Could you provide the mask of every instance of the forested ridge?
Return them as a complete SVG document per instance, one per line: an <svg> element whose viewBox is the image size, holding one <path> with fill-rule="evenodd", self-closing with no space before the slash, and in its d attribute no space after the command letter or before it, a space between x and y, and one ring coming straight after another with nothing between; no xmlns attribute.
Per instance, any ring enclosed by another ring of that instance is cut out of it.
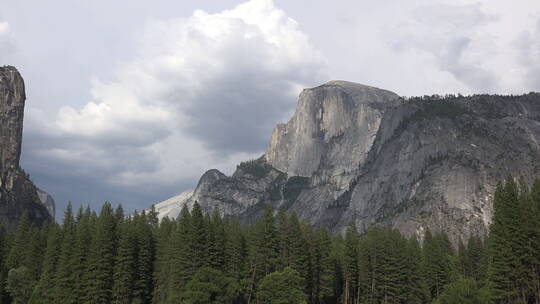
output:
<svg viewBox="0 0 540 304"><path fill-rule="evenodd" d="M0 303L149 303L311 303L315 304L330 303L540 303L540 180L529 187L517 185L511 177L498 186L495 194L493 223L488 238L473 236L454 247L444 233L426 231L423 242L402 236L397 230L375 228L360 236L351 224L344 236L333 235L323 228L314 228L298 219L296 214L267 208L262 218L252 225L243 225L234 217L221 217L218 213L204 214L196 203L191 211L184 207L177 220L163 219L160 223L155 210L126 215L120 206L114 209L110 203L105 203L98 214L88 208L74 212L70 204L65 211L63 224L51 223L42 227L33 226L27 218L22 218L16 232L8 233L4 229L0 235Z"/></svg>

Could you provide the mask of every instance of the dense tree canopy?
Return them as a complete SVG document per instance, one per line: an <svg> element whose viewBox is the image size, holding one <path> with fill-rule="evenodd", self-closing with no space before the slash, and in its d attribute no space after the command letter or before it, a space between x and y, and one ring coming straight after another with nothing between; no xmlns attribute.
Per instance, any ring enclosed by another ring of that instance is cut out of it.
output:
<svg viewBox="0 0 540 304"><path fill-rule="evenodd" d="M0 303L31 303L35 304L70 303L135 303L139 304L162 303L220 303L224 304L291 303L329 304L390 303L480 303L540 303L540 181L536 182L529 188L509 179L497 187L494 200L494 215L488 239L474 235L458 244L451 244L448 237L439 231L426 231L423 241L403 236L399 231L385 228L374 228L361 235L352 223L343 235L333 235L324 228L313 228L300 220L294 212L289 213L268 207L261 218L252 225L242 225L236 217L221 217L218 210L206 215L196 202L191 210L184 208L177 219L158 220L155 210L125 215L122 209L106 202L98 214L87 208L74 213L68 204L62 225L51 223L37 228L25 217L21 218L18 228L12 233L0 228Z"/></svg>

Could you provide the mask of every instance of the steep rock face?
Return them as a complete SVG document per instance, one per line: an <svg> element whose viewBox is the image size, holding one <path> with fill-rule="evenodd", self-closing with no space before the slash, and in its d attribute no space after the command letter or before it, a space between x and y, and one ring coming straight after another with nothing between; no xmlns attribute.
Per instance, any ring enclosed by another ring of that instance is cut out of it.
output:
<svg viewBox="0 0 540 304"><path fill-rule="evenodd" d="M426 229L446 231L454 241L472 234L485 234L491 222L493 193L496 185L510 174L519 178L526 184L530 184L533 178L540 174L538 162L540 155L538 143L540 139L540 94L531 94L518 97L480 96L456 98L448 100L424 100L418 99L406 102L395 108L382 122L378 136L368 159L346 193L327 207L327 211L319 215L305 214L301 201L294 207L306 217L317 218L316 223L328 225L339 231L343 231L347 222L354 221L360 229L364 230L373 225L384 225L398 228L406 234L422 237Z"/></svg>
<svg viewBox="0 0 540 304"><path fill-rule="evenodd" d="M292 119L286 124L280 124L273 132L265 158L271 166L292 176L300 176L313 177L313 184L331 186L335 196L347 189L349 183L356 174L358 169L364 162L371 148L380 125L381 120L387 108L395 104L399 97L395 93L371 87L344 81L332 81L316 88L304 90L300 95L298 107Z"/></svg>
<svg viewBox="0 0 540 304"><path fill-rule="evenodd" d="M19 163L21 150L23 121L25 100L25 94L24 81L16 69L12 67L0 67L0 222L10 228L15 227L21 215L26 212L31 220L40 223L51 218L47 209L41 202L36 187L29 179L26 173L20 168Z"/></svg>
<svg viewBox="0 0 540 304"><path fill-rule="evenodd" d="M224 214L237 214L248 222L259 216L266 205L293 210L302 218L317 226L326 226L337 232L343 232L349 223L354 222L362 232L375 225L397 228L407 234L422 237L427 229L447 231L453 241L466 238L471 234L485 234L491 222L493 193L496 184L511 174L529 184L535 176L540 176L540 93L520 96L499 96L485 95L445 98L436 97L404 99L391 92L371 87L340 81L334 81L302 92L295 114L287 124L280 124L273 132L267 152L260 159L240 164L232 176L228 177L216 170L211 170L204 175L190 200L197 201L208 211L217 208Z"/></svg>
<svg viewBox="0 0 540 304"><path fill-rule="evenodd" d="M40 200L40 201L45 207L50 215L54 218L56 209L55 208L55 201L51 195L44 191L39 188L36 188L38 196Z"/></svg>
<svg viewBox="0 0 540 304"><path fill-rule="evenodd" d="M262 203L271 201L274 194L272 190L276 181L283 180L283 174L265 163L264 159L260 159L239 165L235 173L230 177L227 176L215 169L208 171L202 176L196 188L192 197L188 200L188 204L192 205L196 200L200 204L202 209L207 212L211 212L217 208L221 214L242 214L254 210L259 210Z"/></svg>

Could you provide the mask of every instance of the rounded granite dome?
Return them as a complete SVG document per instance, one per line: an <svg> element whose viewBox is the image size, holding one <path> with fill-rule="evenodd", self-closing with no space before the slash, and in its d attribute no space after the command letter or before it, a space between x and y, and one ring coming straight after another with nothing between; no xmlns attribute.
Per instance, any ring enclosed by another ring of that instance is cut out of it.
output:
<svg viewBox="0 0 540 304"><path fill-rule="evenodd" d="M392 104L398 100L400 96L395 93L391 91L382 89L375 87L357 83L353 82L338 80L333 80L323 84L319 86L307 89L307 90L312 91L332 89L337 89L341 90L348 95L352 97L353 100L364 103L366 102L371 103L386 103L390 102Z"/></svg>

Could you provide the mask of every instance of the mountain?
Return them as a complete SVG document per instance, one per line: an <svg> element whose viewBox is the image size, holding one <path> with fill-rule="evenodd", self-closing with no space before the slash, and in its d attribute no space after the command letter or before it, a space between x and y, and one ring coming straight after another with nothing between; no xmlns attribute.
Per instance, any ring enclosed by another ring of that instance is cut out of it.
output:
<svg viewBox="0 0 540 304"><path fill-rule="evenodd" d="M11 229L15 227L22 214L26 212L31 220L37 223L41 223L54 217L54 200L43 191L39 191L19 165L21 151L24 109L26 96L23 78L14 67L0 67L0 223Z"/></svg>
<svg viewBox="0 0 540 304"><path fill-rule="evenodd" d="M183 202L190 204L197 201L206 212L218 208L222 214L236 214L246 221L251 221L259 216L267 204L292 211L315 226L325 226L336 232L342 232L353 221L361 232L373 226L395 227L405 234L422 238L427 229L447 232L454 242L472 235L485 235L492 219L492 204L495 185L511 174L527 184L540 173L540 94L534 93L518 96L481 95L467 96L429 96L414 98L403 98L390 91L344 81L331 81L318 87L302 90L296 111L290 121L275 128L266 152L261 158L241 163L231 177L211 169L202 176L192 196Z"/></svg>

